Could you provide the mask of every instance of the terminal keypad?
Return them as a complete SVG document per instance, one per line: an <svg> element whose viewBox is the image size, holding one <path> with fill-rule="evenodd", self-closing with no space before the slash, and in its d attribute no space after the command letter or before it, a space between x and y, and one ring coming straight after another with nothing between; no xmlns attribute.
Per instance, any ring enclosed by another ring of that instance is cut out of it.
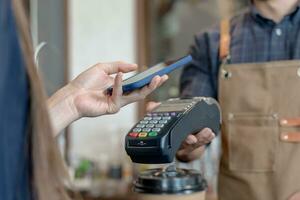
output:
<svg viewBox="0 0 300 200"><path fill-rule="evenodd" d="M137 124L128 135L128 136L136 138L156 137L157 136L159 135L161 131L171 120L177 116L177 113L173 112L169 113L150 113L146 115L146 117Z"/></svg>

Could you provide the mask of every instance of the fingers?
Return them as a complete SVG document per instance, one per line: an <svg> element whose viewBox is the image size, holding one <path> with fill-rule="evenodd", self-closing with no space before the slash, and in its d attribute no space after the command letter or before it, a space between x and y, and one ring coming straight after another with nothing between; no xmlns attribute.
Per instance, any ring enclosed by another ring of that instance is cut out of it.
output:
<svg viewBox="0 0 300 200"><path fill-rule="evenodd" d="M124 105L137 101L144 99L152 92L158 87L162 85L168 78L168 76L164 76L160 77L161 76L155 76L152 80L150 84L146 86L139 90L132 92L126 96L123 96L124 101L122 105Z"/></svg>
<svg viewBox="0 0 300 200"><path fill-rule="evenodd" d="M168 75L163 75L161 78L161 80L158 86L159 87L168 80L169 76L168 78Z"/></svg>
<svg viewBox="0 0 300 200"><path fill-rule="evenodd" d="M188 146L193 148L194 149L200 146L201 146L205 145L209 143L214 139L215 135L212 131L212 130L208 128L205 128L196 134L192 135L187 135L189 136L185 139L184 144L188 145Z"/></svg>
<svg viewBox="0 0 300 200"><path fill-rule="evenodd" d="M158 87L161 85L162 77L158 76L155 76L151 81L149 85L142 88L140 92L142 95L143 93L145 97L146 96L156 89Z"/></svg>
<svg viewBox="0 0 300 200"><path fill-rule="evenodd" d="M198 133L194 135L188 135L188 136L182 144L180 149L177 153L177 155L178 159L183 161L187 162L191 161L200 157L205 148L205 145L209 143L215 138L215 135L210 128L205 128Z"/></svg>
<svg viewBox="0 0 300 200"><path fill-rule="evenodd" d="M205 150L205 146L200 146L202 147L199 147L193 150L189 151L188 151L185 149L181 149L177 151L176 156L177 159L182 162L190 162L195 160L199 158L203 154Z"/></svg>
<svg viewBox="0 0 300 200"><path fill-rule="evenodd" d="M161 86L168 78L168 77L169 76L165 75L161 77L159 76L155 76L152 80L148 86L146 86L140 90L140 94L145 97L149 95L151 93L157 88Z"/></svg>
<svg viewBox="0 0 300 200"><path fill-rule="evenodd" d="M155 102L151 101L147 103L146 107L146 111L149 112L150 112L156 108L162 103L158 102Z"/></svg>
<svg viewBox="0 0 300 200"><path fill-rule="evenodd" d="M114 83L112 95L112 99L114 103L120 102L119 101L119 100L122 96L123 91L122 90L122 76L123 76L122 72L119 72L115 78Z"/></svg>
<svg viewBox="0 0 300 200"><path fill-rule="evenodd" d="M299 200L300 198L300 192L295 193L291 198L290 196L289 200Z"/></svg>
<svg viewBox="0 0 300 200"><path fill-rule="evenodd" d="M205 145L209 143L215 138L215 134L213 133L211 129L207 128L204 129L195 135L195 136L197 139L196 146L200 146Z"/></svg>
<svg viewBox="0 0 300 200"><path fill-rule="evenodd" d="M188 145L192 145L197 143L198 140L197 140L196 136L192 135L188 135L188 136L185 140L184 142Z"/></svg>
<svg viewBox="0 0 300 200"><path fill-rule="evenodd" d="M137 69L137 65L136 64L132 64L121 61L116 61L118 62L106 63L100 63L96 65L96 67L106 72L108 75L118 73L116 72L121 72L125 73L133 71Z"/></svg>
<svg viewBox="0 0 300 200"><path fill-rule="evenodd" d="M109 114L117 113L120 110L122 102L122 92L123 94L122 87L122 74L120 71L116 76L114 80L114 83L112 95L109 98L108 105L106 113Z"/></svg>

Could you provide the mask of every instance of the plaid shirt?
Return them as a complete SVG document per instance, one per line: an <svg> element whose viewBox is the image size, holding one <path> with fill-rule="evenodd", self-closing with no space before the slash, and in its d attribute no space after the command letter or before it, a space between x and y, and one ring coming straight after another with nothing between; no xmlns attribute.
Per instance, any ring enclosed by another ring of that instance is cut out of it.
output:
<svg viewBox="0 0 300 200"><path fill-rule="evenodd" d="M283 18L281 22L277 23L262 16L254 6L252 6L241 14L231 19L231 42L230 49L231 59L230 63L234 64L239 63L268 62L267 61L285 60L300 59L300 11L299 6L290 14ZM185 67L181 76L180 85L180 89L182 97L201 96L207 96L217 98L218 92L218 74L221 62L219 58L219 47L220 31L219 26L200 34L195 37L195 43L191 48L191 54L195 60L191 64Z"/></svg>

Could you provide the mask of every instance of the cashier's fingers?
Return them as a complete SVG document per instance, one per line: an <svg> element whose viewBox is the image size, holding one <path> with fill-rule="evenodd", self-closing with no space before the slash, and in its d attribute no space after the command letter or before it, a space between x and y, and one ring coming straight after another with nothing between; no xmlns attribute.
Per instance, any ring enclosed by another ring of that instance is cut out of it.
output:
<svg viewBox="0 0 300 200"><path fill-rule="evenodd" d="M199 148L197 147L201 146L205 145L209 143L214 139L215 135L212 131L212 130L208 128L204 128L204 129L197 133L198 134L188 135L188 136L182 144L192 149Z"/></svg>
<svg viewBox="0 0 300 200"><path fill-rule="evenodd" d="M204 129L200 131L200 132L195 135L195 136L197 139L197 141L198 145L202 145L210 143L215 137L215 135L212 130L208 128L204 128Z"/></svg>
<svg viewBox="0 0 300 200"><path fill-rule="evenodd" d="M177 153L177 158L182 161L187 162L191 161L200 157L205 148L205 145L209 143L214 139L215 135L210 128L206 128L199 132L200 133L188 135L184 142L182 144L180 148Z"/></svg>
<svg viewBox="0 0 300 200"><path fill-rule="evenodd" d="M178 150L176 154L176 158L180 161L185 162L190 162L195 160L199 158L200 158L203 153L205 149L205 146L200 146L202 147L199 147L195 149L182 149Z"/></svg>

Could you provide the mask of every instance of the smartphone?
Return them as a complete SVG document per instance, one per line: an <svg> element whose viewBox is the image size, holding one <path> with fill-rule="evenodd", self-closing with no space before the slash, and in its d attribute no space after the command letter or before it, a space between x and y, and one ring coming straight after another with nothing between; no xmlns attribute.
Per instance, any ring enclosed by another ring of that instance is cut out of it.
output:
<svg viewBox="0 0 300 200"><path fill-rule="evenodd" d="M157 75L162 76L168 74L173 71L188 64L193 60L191 55L190 55L183 57L174 61L168 61L160 63L146 70L126 79L122 82L122 85L123 93L129 93L133 91L141 88L149 84L153 78ZM110 94L112 93L113 88L111 87L106 91Z"/></svg>

